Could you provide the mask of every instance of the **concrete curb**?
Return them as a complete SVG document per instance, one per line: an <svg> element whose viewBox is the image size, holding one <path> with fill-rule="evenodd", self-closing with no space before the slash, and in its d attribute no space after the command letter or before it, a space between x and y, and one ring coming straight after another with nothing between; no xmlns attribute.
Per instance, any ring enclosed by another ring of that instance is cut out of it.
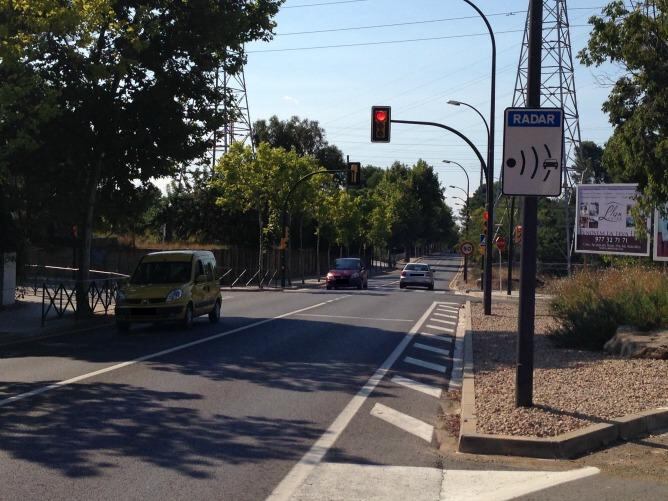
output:
<svg viewBox="0 0 668 501"><path fill-rule="evenodd" d="M464 339L464 361L462 385L460 428L458 451L463 453L521 456L546 459L571 459L601 448L621 440L628 440L660 430L668 428L668 407L664 407L629 415L611 420L605 423L596 424L553 437L537 437L494 435L477 433L477 423L475 403L475 393L471 318L469 314ZM470 301L466 301L466 307L470 312Z"/></svg>

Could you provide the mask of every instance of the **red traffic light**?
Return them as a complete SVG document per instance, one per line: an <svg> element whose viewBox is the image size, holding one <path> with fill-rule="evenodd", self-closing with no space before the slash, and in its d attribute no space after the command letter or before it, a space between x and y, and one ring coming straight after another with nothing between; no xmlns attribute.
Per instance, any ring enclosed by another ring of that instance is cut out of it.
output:
<svg viewBox="0 0 668 501"><path fill-rule="evenodd" d="M387 118L387 112L383 110L377 110L375 113L375 120L378 121L384 122Z"/></svg>
<svg viewBox="0 0 668 501"><path fill-rule="evenodd" d="M483 219L484 221L488 221L489 217L488 211L485 210L483 213Z"/></svg>
<svg viewBox="0 0 668 501"><path fill-rule="evenodd" d="M391 107L387 106L372 106L371 125L371 142L381 142L390 143L390 138L391 112Z"/></svg>

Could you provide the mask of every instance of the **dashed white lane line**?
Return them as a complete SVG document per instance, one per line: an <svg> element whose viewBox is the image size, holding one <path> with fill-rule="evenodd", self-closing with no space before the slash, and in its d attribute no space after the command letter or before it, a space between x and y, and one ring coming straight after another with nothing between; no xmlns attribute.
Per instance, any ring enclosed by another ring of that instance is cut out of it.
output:
<svg viewBox="0 0 668 501"><path fill-rule="evenodd" d="M396 376L391 379L392 382L410 389L421 392L428 395L436 398L440 398L442 390L440 388L400 376Z"/></svg>
<svg viewBox="0 0 668 501"><path fill-rule="evenodd" d="M385 318L368 317L348 316L336 315L314 314L307 314L297 314L298 316L313 317L317 317L337 319L353 319L375 321L379 321L402 322L414 322L414 320L407 319Z"/></svg>
<svg viewBox="0 0 668 501"><path fill-rule="evenodd" d="M443 355L449 356L450 352L451 351L447 350L420 343L416 343L412 346L415 348L424 350Z"/></svg>
<svg viewBox="0 0 668 501"><path fill-rule="evenodd" d="M443 365L429 362L411 357L404 357L404 361L410 364L418 366L432 370L441 373L446 373L447 367Z"/></svg>
<svg viewBox="0 0 668 501"><path fill-rule="evenodd" d="M425 326L428 328L429 328L443 332L452 333L454 333L454 329L448 328L443 327L435 325L429 325L429 324Z"/></svg>
<svg viewBox="0 0 668 501"><path fill-rule="evenodd" d="M291 316L335 302L351 296L345 295L307 307L296 310L270 318L255 322L238 328L223 332L190 342L157 352L146 355L132 360L106 367L101 369L35 389L31 391L19 394L0 400L0 407L34 396L38 395L100 375L156 358L225 337L235 333L251 329L258 326L266 324L273 321Z"/></svg>
<svg viewBox="0 0 668 501"><path fill-rule="evenodd" d="M457 322L452 321L450 320L446 320L438 318L430 318L430 321L436 322L448 325L457 325Z"/></svg>
<svg viewBox="0 0 668 501"><path fill-rule="evenodd" d="M420 420L406 414L402 413L380 403L376 403L369 414L383 420L430 443L433 432L433 426Z"/></svg>
<svg viewBox="0 0 668 501"><path fill-rule="evenodd" d="M270 501L288 500L321 462L323 457L336 441L372 392L388 371L401 355L435 307L437 303L432 304L404 337L387 359L380 366L363 387L352 399L329 427L282 480L266 500Z"/></svg>

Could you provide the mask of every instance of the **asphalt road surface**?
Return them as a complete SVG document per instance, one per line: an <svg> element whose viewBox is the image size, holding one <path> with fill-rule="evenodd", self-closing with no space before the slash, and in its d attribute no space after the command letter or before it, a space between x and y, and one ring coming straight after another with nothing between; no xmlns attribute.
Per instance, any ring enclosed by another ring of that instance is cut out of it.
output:
<svg viewBox="0 0 668 501"><path fill-rule="evenodd" d="M456 326L466 297L452 293L447 286L462 265L458 257L444 255L425 258L436 270L436 290L398 290L398 272L369 279L369 291L308 289L286 292L224 292L222 323L211 325L206 317L199 318L190 332L169 326L136 326L129 335L120 336L111 328L3 347L0 358L0 499L197 499L238 500L289 499L461 499L507 499L486 491L546 469L561 475L524 491L506 487L514 497L548 487L549 499L558 499L561 492L579 496L597 493L602 482L614 482L583 465L494 463L438 454L432 438L441 392L448 389L453 367ZM638 482L623 492L653 497L663 486ZM496 483L472 497L471 475L476 472ZM498 477L484 473L493 469Z"/></svg>

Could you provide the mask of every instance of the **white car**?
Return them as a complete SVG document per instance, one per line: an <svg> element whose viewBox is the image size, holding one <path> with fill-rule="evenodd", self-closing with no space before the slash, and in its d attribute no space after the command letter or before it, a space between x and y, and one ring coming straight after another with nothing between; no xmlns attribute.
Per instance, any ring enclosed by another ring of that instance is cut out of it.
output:
<svg viewBox="0 0 668 501"><path fill-rule="evenodd" d="M424 263L409 263L404 268L401 274L399 286L402 289L408 286L421 286L426 287L430 290L434 290L434 274L429 265Z"/></svg>

